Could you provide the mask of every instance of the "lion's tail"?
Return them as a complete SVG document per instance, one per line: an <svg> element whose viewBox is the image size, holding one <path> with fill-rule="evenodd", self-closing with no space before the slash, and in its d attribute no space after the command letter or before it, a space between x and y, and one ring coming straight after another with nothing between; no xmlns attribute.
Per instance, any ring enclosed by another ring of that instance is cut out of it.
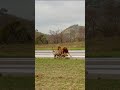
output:
<svg viewBox="0 0 120 90"><path fill-rule="evenodd" d="M55 51L52 46L52 53L55 54Z"/></svg>

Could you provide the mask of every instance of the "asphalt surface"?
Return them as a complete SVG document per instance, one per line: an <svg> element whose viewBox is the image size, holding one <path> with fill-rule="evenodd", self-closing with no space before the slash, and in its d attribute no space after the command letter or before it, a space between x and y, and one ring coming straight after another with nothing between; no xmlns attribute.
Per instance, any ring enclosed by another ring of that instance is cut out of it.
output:
<svg viewBox="0 0 120 90"><path fill-rule="evenodd" d="M17 76L15 75L21 75L19 76L24 75L22 76L27 75L33 75L34 77L35 69L35 58L0 58L0 74L5 75L13 75ZM35 51L35 56L38 57L53 57L52 51L50 50L44 50L42 51ZM85 51L81 50L82 51L70 51L70 53L73 57L71 58L85 58L84 54L85 56Z"/></svg>
<svg viewBox="0 0 120 90"><path fill-rule="evenodd" d="M35 61L34 58L0 58L0 74L5 75L14 75L12 76L16 75L14 76L19 75L21 76L22 74L23 76L26 75L33 75L34 77L35 65L34 67L35 63L34 65Z"/></svg>
<svg viewBox="0 0 120 90"><path fill-rule="evenodd" d="M44 57L45 58L46 57L53 58L54 56L52 52L52 50L36 50L35 53L35 57ZM69 52L73 59L74 58L85 58L85 50L70 50ZM70 57L69 55L68 57Z"/></svg>
<svg viewBox="0 0 120 90"><path fill-rule="evenodd" d="M85 60L86 60L85 66L86 70L86 78L92 78L99 79L97 78L113 79L120 79L120 58L86 58L85 57L84 54L85 56L85 51L83 50L84 51L79 50L81 51L70 51L70 55L71 54L73 58L85 58ZM0 58L0 74L5 75L10 75L8 74L13 75L34 75L35 69L35 58ZM53 57L52 52L53 51L35 51L35 56L38 57Z"/></svg>
<svg viewBox="0 0 120 90"><path fill-rule="evenodd" d="M17 76L21 75L19 76L24 75L22 76L29 75L33 75L34 77L35 69L35 58L0 58L0 74L5 75L12 75L12 76L16 75L14 76L19 75ZM35 56L40 57L53 57L52 51L48 51L48 50L46 51L35 51ZM85 57L82 55L85 55L84 51L76 51L78 52L74 51L70 51L70 53L75 59L75 57L80 58L78 57L83 58Z"/></svg>
<svg viewBox="0 0 120 90"><path fill-rule="evenodd" d="M85 59L86 61L86 78L95 79L100 79L98 78L107 79L120 79L120 58L87 58Z"/></svg>

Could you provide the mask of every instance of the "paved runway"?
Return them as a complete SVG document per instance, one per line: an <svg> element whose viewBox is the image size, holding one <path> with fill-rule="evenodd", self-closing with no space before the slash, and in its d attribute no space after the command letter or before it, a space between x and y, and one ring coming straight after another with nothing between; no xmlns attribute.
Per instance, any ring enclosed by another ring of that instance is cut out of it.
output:
<svg viewBox="0 0 120 90"><path fill-rule="evenodd" d="M86 58L86 74L87 78L92 78L97 79L98 78L113 79L120 79L120 58Z"/></svg>
<svg viewBox="0 0 120 90"><path fill-rule="evenodd" d="M86 66L85 65L86 69L86 72L87 78L110 78L117 79L119 78L120 80L120 58L86 58L86 64L85 62ZM34 75L35 69L35 58L0 58L0 73L4 75L9 75L7 74L14 75ZM73 57L74 58L81 58L83 56L84 59L85 57L85 52L83 51L70 51L70 53ZM44 54L48 55L49 57L52 52L50 51L48 52L49 51L36 51L35 54L35 56L39 57L44 56L45 58ZM54 56L51 55L51 56L52 57ZM51 53L49 54L49 53L49 52Z"/></svg>
<svg viewBox="0 0 120 90"><path fill-rule="evenodd" d="M36 64L34 64L35 62L34 58L0 58L0 73L3 75L16 75L14 76L19 75L24 75L22 76L27 75L34 75L35 67L34 65Z"/></svg>
<svg viewBox="0 0 120 90"><path fill-rule="evenodd" d="M49 57L53 58L54 56L52 52L52 50L36 50L35 53L35 57L45 57L43 58L48 57ZM74 58L85 58L85 50L70 50L69 52L73 59ZM68 57L70 57L69 55Z"/></svg>

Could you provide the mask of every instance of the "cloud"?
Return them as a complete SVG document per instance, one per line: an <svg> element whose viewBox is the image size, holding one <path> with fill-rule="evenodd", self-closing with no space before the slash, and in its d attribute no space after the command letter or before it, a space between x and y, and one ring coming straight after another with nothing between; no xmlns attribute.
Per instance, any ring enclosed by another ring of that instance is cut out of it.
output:
<svg viewBox="0 0 120 90"><path fill-rule="evenodd" d="M35 25L36 29L37 29L42 32L44 33L48 33L51 26L54 27L61 27L63 30L66 26L67 27L71 25L76 24L85 25L85 1L35 1L35 21L36 25L35 23L36 27Z"/></svg>

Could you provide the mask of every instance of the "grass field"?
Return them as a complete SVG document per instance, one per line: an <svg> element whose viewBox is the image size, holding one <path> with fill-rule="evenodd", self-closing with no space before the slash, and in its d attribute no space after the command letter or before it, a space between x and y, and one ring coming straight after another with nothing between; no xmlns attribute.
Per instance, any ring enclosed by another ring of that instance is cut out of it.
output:
<svg viewBox="0 0 120 90"><path fill-rule="evenodd" d="M36 58L35 66L36 64L35 73L35 86L36 90L85 90L85 61L83 60L79 60L65 59L67 60L63 59L50 59Z"/></svg>
<svg viewBox="0 0 120 90"><path fill-rule="evenodd" d="M55 49L59 46L64 47L64 46L68 47L69 50L84 50L85 48L85 43L86 42L83 41L79 42L67 43L53 44L47 44L35 45L35 49L38 50L51 50L53 46Z"/></svg>
<svg viewBox="0 0 120 90"><path fill-rule="evenodd" d="M0 79L0 90L34 90L34 85L35 87L34 80L35 80L34 77L27 76L21 77L17 77L5 76L1 76Z"/></svg>
<svg viewBox="0 0 120 90"><path fill-rule="evenodd" d="M120 80L118 79L119 80L109 79L102 79L98 80L94 79L90 79L86 80L86 86L87 90L120 90Z"/></svg>
<svg viewBox="0 0 120 90"><path fill-rule="evenodd" d="M86 53L86 57L120 57L120 41L119 43L120 38L116 37L111 38L109 37L107 38L95 39L86 41L86 49L85 47Z"/></svg>
<svg viewBox="0 0 120 90"><path fill-rule="evenodd" d="M34 57L34 45L26 44L0 44L0 57Z"/></svg>

